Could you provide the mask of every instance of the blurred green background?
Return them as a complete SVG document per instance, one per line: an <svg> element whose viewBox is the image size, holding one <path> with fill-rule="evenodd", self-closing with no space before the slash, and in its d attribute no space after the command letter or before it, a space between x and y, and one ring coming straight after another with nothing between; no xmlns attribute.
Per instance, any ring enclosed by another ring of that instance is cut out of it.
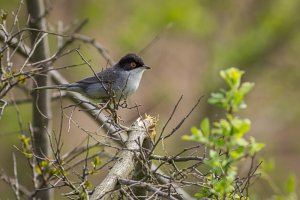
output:
<svg viewBox="0 0 300 200"><path fill-rule="evenodd" d="M289 174L295 174L299 183L300 175L300 121L300 106L298 105L300 97L300 60L299 56L300 48L300 0L250 0L246 1L230 0L226 1L196 0L143 1L135 0L122 1L112 0L108 1L100 0L47 0L48 4L51 8L48 20L50 28L56 32L59 20L65 27L72 25L74 21L88 18L89 22L82 33L94 38L108 49L115 61L128 52L139 52L144 48L158 35L157 39L141 55L146 63L153 68L145 73L139 89L129 100L129 104L141 104L140 112L160 116L159 128L165 123L179 97L184 93L184 99L168 130L172 130L194 104L200 96L205 95L199 107L172 139L166 142L166 149L170 154L178 151L178 146L187 147L189 143L180 139L182 134L188 134L191 126L198 125L203 117L209 115L213 119L218 117L218 111L206 104L210 93L223 86L218 74L219 70L229 67L238 67L246 71L245 80L255 83L255 88L247 98L248 108L241 114L252 121L251 135L255 136L259 142L265 143L266 147L260 157L274 160L275 170L271 172L272 179L280 188ZM7 107L0 122L0 168L12 176L12 152L16 152L20 174L24 170L20 180L29 184L31 174L26 172L26 162L12 145L18 144L19 128L15 107ZM81 43L80 48L86 58L91 60L92 67L99 72L107 64L93 47ZM80 143L85 136L75 125L69 134L64 135L65 151ZM69 81L75 81L92 74L88 67L83 66L61 71ZM264 180L256 182L252 192L257 194L258 199L266 199L276 193ZM91 131L98 131L97 125L88 117L78 111L74 116L79 125ZM24 104L19 107L22 114L23 129L27 131L30 120L31 104ZM1 9L7 11L11 18L11 12L17 9L19 1L0 0ZM74 54L57 62L55 67L81 63L79 56ZM60 102L56 100L53 104L54 114L54 131L59 130ZM0 193L4 199L14 197L10 188L1 182ZM128 123L137 117L136 111L126 110L121 114ZM57 47L56 38L50 38L52 54ZM21 14L20 21L26 21L25 5ZM13 90L15 98L22 96ZM71 103L64 100L65 106ZM66 133L67 127L66 121L64 130Z"/></svg>

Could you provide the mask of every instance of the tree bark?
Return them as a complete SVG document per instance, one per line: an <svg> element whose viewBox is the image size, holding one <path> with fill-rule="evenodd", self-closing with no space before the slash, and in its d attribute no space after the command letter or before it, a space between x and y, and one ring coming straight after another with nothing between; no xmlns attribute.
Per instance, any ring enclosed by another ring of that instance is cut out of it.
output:
<svg viewBox="0 0 300 200"><path fill-rule="evenodd" d="M51 97L48 90L42 90L38 91L33 91L32 96L33 100L32 115L33 137L33 143L34 151L35 155L41 158L45 157L49 157L50 152L50 148L49 141L47 133L51 133L52 129L51 124L51 118L52 116L50 104ZM46 31L46 21L44 17L45 13L45 6L43 0L26 0L28 13L30 17L29 23L29 27L34 29ZM38 45L37 42L41 35L41 33L37 31L31 31L31 47L37 45L33 53L31 59L33 62L42 60L48 58L50 54L49 51L49 46L47 36L41 39ZM35 81L34 87L39 86L43 86L50 85L50 78L47 72L46 73L39 75L35 77ZM51 190L41 190L36 193L35 199L49 200L54 198ZM37 176L36 188L43 188L47 187L47 183L44 183L41 177ZM45 64L44 69L49 68ZM36 159L38 163L41 159Z"/></svg>

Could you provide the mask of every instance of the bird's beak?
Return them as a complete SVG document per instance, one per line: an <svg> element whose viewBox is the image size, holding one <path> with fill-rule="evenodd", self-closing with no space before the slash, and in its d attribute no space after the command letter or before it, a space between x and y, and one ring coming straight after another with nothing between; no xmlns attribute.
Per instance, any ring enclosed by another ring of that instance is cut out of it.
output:
<svg viewBox="0 0 300 200"><path fill-rule="evenodd" d="M150 69L152 68L147 65L143 65L144 68L146 69Z"/></svg>

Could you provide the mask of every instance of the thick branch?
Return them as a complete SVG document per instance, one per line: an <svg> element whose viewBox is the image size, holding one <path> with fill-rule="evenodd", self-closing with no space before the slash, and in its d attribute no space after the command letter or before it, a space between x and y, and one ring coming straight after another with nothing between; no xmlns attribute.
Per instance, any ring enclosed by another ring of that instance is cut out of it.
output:
<svg viewBox="0 0 300 200"><path fill-rule="evenodd" d="M135 164L140 154L140 145L143 144L144 139L148 136L147 131L148 127L153 123L152 119L148 118L144 120L142 120L139 118L132 127L132 131L129 132L128 139L125 146L125 149L119 152L117 156L118 160L114 165L111 170L102 182L96 187L94 192L91 198L92 200L101 199L109 199L109 193L115 189L118 183L118 178L126 179L130 179L133 172L135 168Z"/></svg>

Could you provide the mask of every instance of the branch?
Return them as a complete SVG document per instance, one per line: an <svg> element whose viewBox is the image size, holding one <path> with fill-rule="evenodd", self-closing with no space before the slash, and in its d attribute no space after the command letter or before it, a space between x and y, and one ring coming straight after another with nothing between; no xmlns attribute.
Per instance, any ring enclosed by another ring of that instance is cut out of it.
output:
<svg viewBox="0 0 300 200"><path fill-rule="evenodd" d="M128 139L125 146L125 149L119 152L117 156L118 160L105 178L95 189L94 193L91 197L92 200L101 199L109 199L109 193L115 189L118 183L118 179L122 178L123 179L130 179L131 175L135 168L135 164L137 160L140 155L140 146L148 135L147 131L149 126L153 124L153 118L147 118L143 120L139 118L133 125L132 129L129 133Z"/></svg>
<svg viewBox="0 0 300 200"><path fill-rule="evenodd" d="M153 192L159 196L170 199L171 200L176 200L178 199L172 196L172 195L165 192L159 191L161 190L157 188L152 186L152 184L147 183L139 181L129 180L120 178L118 181L120 182L118 183L129 186L134 186L140 188L144 188L149 191ZM164 185L165 187L168 185Z"/></svg>
<svg viewBox="0 0 300 200"><path fill-rule="evenodd" d="M149 159L156 160L164 161L169 162L179 162L196 161L203 161L204 159L203 157L199 156L186 156L182 157L178 156L166 156L154 155L150 155Z"/></svg>
<svg viewBox="0 0 300 200"><path fill-rule="evenodd" d="M107 62L111 65L113 65L115 63L108 53L107 54L107 50L98 42L93 38L83 35L74 33L73 38L81 41L85 43L88 43L95 47L102 56L102 57L106 59Z"/></svg>
<svg viewBox="0 0 300 200"><path fill-rule="evenodd" d="M0 179L7 183L8 184L13 188L16 188L16 184L17 180L8 176L4 174L1 174ZM29 198L32 194L27 188L19 183L18 189L20 193L24 195Z"/></svg>
<svg viewBox="0 0 300 200"><path fill-rule="evenodd" d="M151 169L156 175L158 174L162 176L157 176L158 182L161 184L168 184L172 181L171 180L166 178L167 177L164 172L159 169L157 169L155 165L152 165ZM177 199L191 200L195 199L189 195L186 191L179 186L178 186L174 183L172 183L173 186L178 194L176 196Z"/></svg>

